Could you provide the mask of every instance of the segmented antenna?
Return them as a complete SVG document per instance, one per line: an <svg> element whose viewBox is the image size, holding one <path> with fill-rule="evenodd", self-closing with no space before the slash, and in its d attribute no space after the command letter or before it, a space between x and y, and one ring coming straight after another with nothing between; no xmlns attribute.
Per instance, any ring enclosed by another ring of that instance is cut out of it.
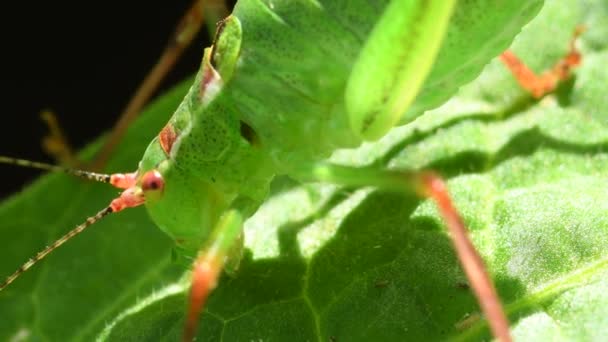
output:
<svg viewBox="0 0 608 342"><path fill-rule="evenodd" d="M88 227L114 211L110 205L91 217L87 218L85 222L70 231L37 254L26 262L3 282L0 286L0 292L9 285L22 274L53 251L75 236L83 231Z"/></svg>
<svg viewBox="0 0 608 342"><path fill-rule="evenodd" d="M0 163L15 165L19 166L44 170L51 171L61 172L83 178L100 182L106 183L110 183L111 179L111 175L91 172L82 170L72 169L60 166L44 163L31 161L23 159L15 158L4 156L0 156Z"/></svg>

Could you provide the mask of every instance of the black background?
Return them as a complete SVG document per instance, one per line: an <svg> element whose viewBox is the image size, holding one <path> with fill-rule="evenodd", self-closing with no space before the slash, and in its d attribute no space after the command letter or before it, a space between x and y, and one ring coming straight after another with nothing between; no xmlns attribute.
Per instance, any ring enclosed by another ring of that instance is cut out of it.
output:
<svg viewBox="0 0 608 342"><path fill-rule="evenodd" d="M39 118L39 111L46 108L55 111L71 144L79 148L112 126L133 92L160 55L168 39L182 15L191 4L191 0L170 0L157 2L113 0L96 2L32 1L16 2L0 9L0 99L1 107L0 154L42 161L53 162L42 150L40 142L46 131L46 127ZM168 88L197 70L204 47L210 44L208 34L203 30L164 82L163 89ZM40 172L0 164L0 198L21 189Z"/></svg>

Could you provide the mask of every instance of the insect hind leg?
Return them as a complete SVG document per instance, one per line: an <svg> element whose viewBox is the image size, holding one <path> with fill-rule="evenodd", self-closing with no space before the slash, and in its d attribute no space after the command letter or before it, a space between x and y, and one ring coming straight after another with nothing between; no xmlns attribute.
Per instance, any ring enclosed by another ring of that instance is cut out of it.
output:
<svg viewBox="0 0 608 342"><path fill-rule="evenodd" d="M465 225L454 205L444 181L436 174L432 172L412 172L385 170L371 167L361 168L322 163L299 168L293 176L301 180L330 182L350 186L372 186L391 191L396 191L404 193L413 193L421 197L432 199L436 204L445 222L458 257L482 310L487 318L493 334L499 341L511 341L509 330L509 324L494 286L481 257L470 239Z"/></svg>

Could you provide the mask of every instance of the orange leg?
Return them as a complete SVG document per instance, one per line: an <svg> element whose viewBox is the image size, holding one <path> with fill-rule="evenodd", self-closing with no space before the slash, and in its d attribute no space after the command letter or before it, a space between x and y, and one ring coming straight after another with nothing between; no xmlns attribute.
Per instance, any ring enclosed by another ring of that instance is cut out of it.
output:
<svg viewBox="0 0 608 342"><path fill-rule="evenodd" d="M241 214L236 210L230 210L223 215L214 230L208 241L208 245L203 248L194 263L188 310L185 323L183 337L183 341L188 342L192 341L196 333L201 312L209 295L216 286L225 262L229 258L240 238L243 226L243 219Z"/></svg>
<svg viewBox="0 0 608 342"><path fill-rule="evenodd" d="M493 334L498 340L504 342L511 341L509 330L509 323L493 283L480 256L468 236L467 230L451 200L444 182L441 178L432 173L422 173L422 179L423 187L422 191L435 201L445 221L457 254L481 307L486 316Z"/></svg>
<svg viewBox="0 0 608 342"><path fill-rule="evenodd" d="M430 172L415 172L411 173L399 171L380 170L373 168L363 168L349 167L330 164L317 164L308 169L302 168L298 178L355 186L374 186L388 190L410 193L414 192L420 196L432 199L436 204L449 232L457 255L483 312L488 321L492 333L499 341L506 342L511 341L508 321L492 280L487 271L482 259L469 238L467 230L447 191L444 181L437 174Z"/></svg>
<svg viewBox="0 0 608 342"><path fill-rule="evenodd" d="M536 74L523 63L512 51L508 50L501 54L500 59L508 68L522 87L531 93L533 97L540 98L546 94L554 90L560 82L569 78L573 68L581 64L582 56L575 46L576 40L584 31L585 27L579 26L575 31L569 45L569 52L561 59L549 70L539 75Z"/></svg>

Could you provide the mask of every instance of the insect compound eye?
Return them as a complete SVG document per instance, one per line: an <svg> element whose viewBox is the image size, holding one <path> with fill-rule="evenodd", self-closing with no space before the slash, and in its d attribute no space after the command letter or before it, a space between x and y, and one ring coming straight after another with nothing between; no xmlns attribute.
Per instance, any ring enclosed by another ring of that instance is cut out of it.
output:
<svg viewBox="0 0 608 342"><path fill-rule="evenodd" d="M145 173L142 178L141 185L142 190L145 192L155 191L162 192L164 188L164 180L160 172L156 170L152 170Z"/></svg>

